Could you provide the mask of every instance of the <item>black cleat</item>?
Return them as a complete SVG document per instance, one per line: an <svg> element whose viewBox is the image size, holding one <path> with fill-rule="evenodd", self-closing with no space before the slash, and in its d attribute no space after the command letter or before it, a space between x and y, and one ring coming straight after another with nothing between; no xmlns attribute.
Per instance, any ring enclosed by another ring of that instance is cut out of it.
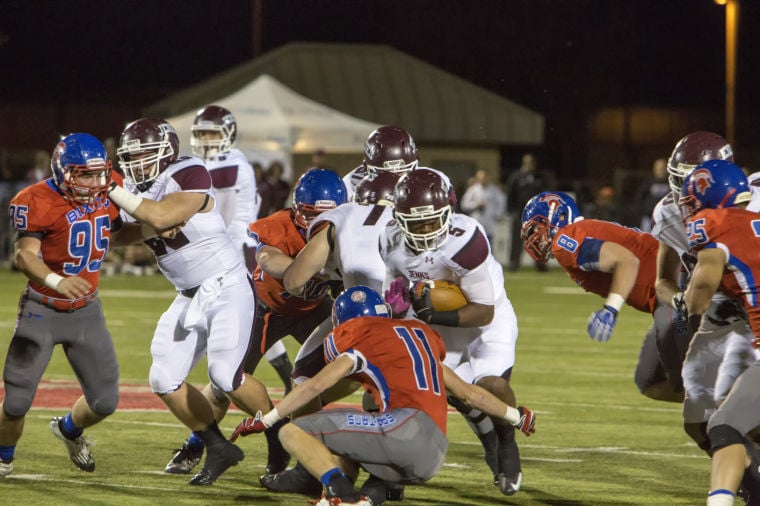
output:
<svg viewBox="0 0 760 506"><path fill-rule="evenodd" d="M293 468L289 469L276 474L266 474L260 477L260 484L265 488L273 492L286 493L296 493L306 495L310 497L317 498L321 497L323 491L323 487L321 482L310 474L302 465L298 464Z"/></svg>
<svg viewBox="0 0 760 506"><path fill-rule="evenodd" d="M522 478L522 474L520 471L516 476L510 477L504 474L500 474L496 477L498 486L502 494L509 496L513 495L519 491L521 486Z"/></svg>
<svg viewBox="0 0 760 506"><path fill-rule="evenodd" d="M190 485L196 485L205 486L212 485L228 468L238 464L244 457L242 450L237 446L229 442L206 447L207 454L203 469L192 478L189 482Z"/></svg>

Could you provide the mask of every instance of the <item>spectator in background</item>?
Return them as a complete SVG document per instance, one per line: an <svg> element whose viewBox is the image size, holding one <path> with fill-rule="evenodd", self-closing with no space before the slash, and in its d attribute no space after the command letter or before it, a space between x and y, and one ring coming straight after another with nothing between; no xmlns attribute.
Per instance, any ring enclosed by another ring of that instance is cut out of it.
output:
<svg viewBox="0 0 760 506"><path fill-rule="evenodd" d="M587 218L591 218L620 224L623 223L623 214L617 202L614 188L608 184L598 189L595 194L594 200L584 206L583 215Z"/></svg>
<svg viewBox="0 0 760 506"><path fill-rule="evenodd" d="M523 252L521 237L521 217L522 211L530 198L544 190L545 183L543 177L537 171L537 158L531 153L525 153L522 158L520 168L509 176L506 183L507 189L507 211L510 216L511 227L510 250L508 271L516 271L520 265L520 259ZM536 262L536 268L540 271L546 271L546 265Z"/></svg>
<svg viewBox="0 0 760 506"><path fill-rule="evenodd" d="M33 184L47 178L50 174L50 156L45 150L40 150L35 153L34 164L25 174L25 181L27 184Z"/></svg>
<svg viewBox="0 0 760 506"><path fill-rule="evenodd" d="M482 169L478 169L472 179L472 182L463 194L460 205L462 211L478 221L484 229L488 239L492 244L496 223L504 214L506 202L506 197L499 187L490 182L487 172Z"/></svg>
<svg viewBox="0 0 760 506"><path fill-rule="evenodd" d="M279 210L283 209L290 193L291 187L282 177L284 170L283 165L278 162L273 162L265 173L260 188L260 192L262 200L258 218L262 218L270 215Z"/></svg>
<svg viewBox="0 0 760 506"><path fill-rule="evenodd" d="M330 165L327 160L327 154L325 150L319 147L312 156L312 166L307 168L307 170L311 168L320 168L325 169L334 170Z"/></svg>
<svg viewBox="0 0 760 506"><path fill-rule="evenodd" d="M649 232L651 229L651 217L654 207L660 199L666 195L670 190L668 182L666 158L659 158L654 161L652 168L652 174L643 181L638 188L636 201L639 207L640 222L639 226L642 232Z"/></svg>

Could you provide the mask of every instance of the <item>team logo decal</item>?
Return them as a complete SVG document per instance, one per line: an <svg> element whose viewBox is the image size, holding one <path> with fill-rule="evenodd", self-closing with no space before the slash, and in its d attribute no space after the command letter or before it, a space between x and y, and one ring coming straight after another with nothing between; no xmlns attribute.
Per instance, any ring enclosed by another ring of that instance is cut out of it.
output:
<svg viewBox="0 0 760 506"><path fill-rule="evenodd" d="M542 195L539 199L539 201L547 203L550 208L555 207L562 202L562 198L558 195L549 193L550 194Z"/></svg>
<svg viewBox="0 0 760 506"><path fill-rule="evenodd" d="M706 192L712 185L715 182L709 170L705 169L699 169L694 171L692 175L692 184L695 191L700 192L698 193L705 196Z"/></svg>
<svg viewBox="0 0 760 506"><path fill-rule="evenodd" d="M366 294L362 291L354 291L350 296L351 301L355 303L362 303L366 301Z"/></svg>

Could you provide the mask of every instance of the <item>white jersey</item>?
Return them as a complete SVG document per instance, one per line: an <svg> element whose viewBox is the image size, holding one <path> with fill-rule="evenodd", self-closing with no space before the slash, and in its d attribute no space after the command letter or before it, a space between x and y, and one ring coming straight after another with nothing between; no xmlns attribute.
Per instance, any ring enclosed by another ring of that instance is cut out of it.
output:
<svg viewBox="0 0 760 506"><path fill-rule="evenodd" d="M494 318L490 324L480 327L453 327L431 325L443 337L447 350L446 364L454 369L467 381L476 381L485 376L500 375L514 365L514 348L517 337L517 325L514 310L506 294L502 267L491 253L489 244L481 225L466 215L451 213L449 236L437 250L416 253L406 246L403 233L396 222L391 222L380 235L380 255L386 265L385 287L398 276L403 276L412 283L421 280L445 279L456 283L470 302L494 306ZM460 365L468 363L468 374L460 374Z"/></svg>
<svg viewBox="0 0 760 506"><path fill-rule="evenodd" d="M319 215L310 226L310 232L317 223L329 222L334 225L335 239L332 253L324 270L339 273L345 288L361 285L366 285L381 293L385 277L385 265L379 253L379 238L387 223L393 219L393 211L391 207L379 205L362 205L354 203L346 203Z"/></svg>
<svg viewBox="0 0 760 506"><path fill-rule="evenodd" d="M683 261L684 257L689 251L687 238L684 224L679 207L673 196L672 191L661 199L656 205L653 211L651 234L659 241L665 244L678 252L679 256ZM686 266L690 269L694 266Z"/></svg>
<svg viewBox="0 0 760 506"><path fill-rule="evenodd" d="M192 215L187 223L173 239L153 238L145 241L156 257L159 269L176 288L181 290L195 287L201 284L204 280L229 271L242 264L242 256L235 248L226 232L225 224L215 205L211 211ZM169 194L182 191L202 193L215 198L214 190L211 185L211 178L201 159L194 157L183 157L160 173L148 190L137 194L142 197L157 201L161 200ZM134 218L121 211L122 218L126 221L135 222ZM125 183L127 188L134 192L134 187Z"/></svg>
<svg viewBox="0 0 760 506"><path fill-rule="evenodd" d="M356 187L362 179L370 173L367 168L363 163L351 171L345 176L342 178L347 190L347 202L352 202ZM439 170L428 167L420 167L417 168L423 168L431 170L441 176L449 188L452 188L450 178Z"/></svg>
<svg viewBox="0 0 760 506"><path fill-rule="evenodd" d="M212 184L215 190L217 207L226 225L229 234L237 250L242 252L242 245L247 242L247 230L248 224L256 220L260 205L260 198L257 192L255 176L253 169L243 153L236 148L206 160L205 164L212 178Z"/></svg>

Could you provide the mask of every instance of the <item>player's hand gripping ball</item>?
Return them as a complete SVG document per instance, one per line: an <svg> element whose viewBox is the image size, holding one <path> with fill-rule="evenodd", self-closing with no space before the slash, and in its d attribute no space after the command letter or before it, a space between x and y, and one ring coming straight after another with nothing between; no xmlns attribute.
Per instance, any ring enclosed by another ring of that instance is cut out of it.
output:
<svg viewBox="0 0 760 506"><path fill-rule="evenodd" d="M451 311L459 309L469 303L459 287L459 286L452 282L447 280L426 280L414 284L412 288L412 300L419 300L425 297L424 291L427 289L429 293L430 303L434 311Z"/></svg>

